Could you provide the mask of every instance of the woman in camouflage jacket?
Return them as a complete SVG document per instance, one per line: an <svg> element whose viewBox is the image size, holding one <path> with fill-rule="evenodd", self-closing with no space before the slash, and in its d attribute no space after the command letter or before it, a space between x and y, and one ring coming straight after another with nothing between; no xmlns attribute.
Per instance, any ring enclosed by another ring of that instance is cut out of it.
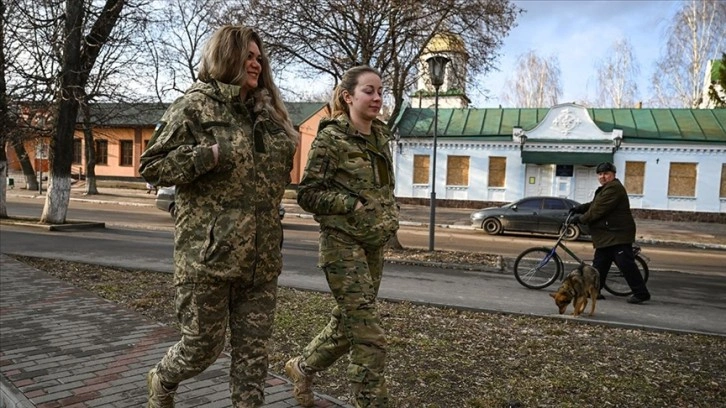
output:
<svg viewBox="0 0 726 408"><path fill-rule="evenodd" d="M328 324L304 349L302 355L287 362L285 370L295 383L294 396L303 407L313 407L312 384L314 373L326 369L347 352L351 355L347 371L355 407L388 407L388 395L384 374L386 342L377 310L376 299L381 280L383 264L383 247L398 229L398 209L394 195L394 181L390 145L391 135L385 124L376 119L382 104L382 87L380 74L370 67L360 66L348 70L335 90L330 104L331 117L322 121L316 138L312 145L306 169L298 190L298 202L303 209L313 213L321 228L319 265L323 270L337 303Z"/></svg>
<svg viewBox="0 0 726 408"><path fill-rule="evenodd" d="M272 74L260 37L250 28L239 26L224 26L213 35L205 47L196 84L170 106L162 118L141 158L141 175L154 186L176 186L175 265L176 307L181 327L182 338L148 374L149 407L173 407L174 392L180 382L201 372L214 362L224 347L227 323L231 332L230 390L234 407L258 407L264 403L264 383L268 367L266 343L270 338L276 303L277 280L282 268L281 248L282 230L278 207L289 182L298 135L292 126L278 91L272 80Z"/></svg>

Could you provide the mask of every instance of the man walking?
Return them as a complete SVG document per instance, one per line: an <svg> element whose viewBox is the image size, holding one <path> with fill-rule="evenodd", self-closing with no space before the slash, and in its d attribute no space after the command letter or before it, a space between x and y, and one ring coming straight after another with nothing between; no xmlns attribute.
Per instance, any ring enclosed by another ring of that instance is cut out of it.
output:
<svg viewBox="0 0 726 408"><path fill-rule="evenodd" d="M571 211L576 214L572 219L572 223L580 223L588 225L595 250L593 265L600 273L601 287L603 286L613 261L622 272L633 293L627 300L628 303L637 304L648 301L651 297L640 272L635 262L632 245L635 240L636 230L636 225L630 209L629 200L626 190L620 181L615 177L616 169L612 163L606 162L597 165L596 172L601 186L596 190L592 201L573 208ZM598 299L604 299L603 295L599 295Z"/></svg>

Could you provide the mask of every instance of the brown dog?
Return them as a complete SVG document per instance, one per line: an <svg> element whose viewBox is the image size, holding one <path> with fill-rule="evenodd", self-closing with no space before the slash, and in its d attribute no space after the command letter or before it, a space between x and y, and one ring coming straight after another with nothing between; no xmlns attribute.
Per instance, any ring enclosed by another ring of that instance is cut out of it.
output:
<svg viewBox="0 0 726 408"><path fill-rule="evenodd" d="M567 307L574 299L573 308L574 306L573 316L577 316L581 314L587 305L588 297L592 300L589 316L593 316L595 309L598 295L600 287L598 270L593 267L583 263L577 268L570 272L564 280L556 293L550 293L559 309L559 314L564 314Z"/></svg>

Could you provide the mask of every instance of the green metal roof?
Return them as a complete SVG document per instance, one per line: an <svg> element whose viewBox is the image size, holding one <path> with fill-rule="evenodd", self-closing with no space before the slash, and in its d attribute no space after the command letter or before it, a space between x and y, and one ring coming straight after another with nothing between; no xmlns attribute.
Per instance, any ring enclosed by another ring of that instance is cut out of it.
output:
<svg viewBox="0 0 726 408"><path fill-rule="evenodd" d="M301 125L327 104L325 102L284 102L290 116L291 121L296 128Z"/></svg>
<svg viewBox="0 0 726 408"><path fill-rule="evenodd" d="M166 103L96 103L91 106L91 114L93 123L110 126L155 127L158 121L163 115L170 104ZM326 104L325 102L284 102L294 126L298 127L312 116ZM82 113L79 111L78 124L82 122Z"/></svg>
<svg viewBox="0 0 726 408"><path fill-rule="evenodd" d="M726 109L592 109L586 109L596 125L604 132L610 132L614 129L622 129L623 138L629 142L660 143L726 143ZM471 138L493 140L511 140L513 127L520 127L526 130L534 128L549 112L549 108L533 109L518 109L514 108L498 109L457 109L447 108L439 110L437 137L448 138ZM434 110L429 108L406 108L394 127L402 138L433 136L433 122Z"/></svg>

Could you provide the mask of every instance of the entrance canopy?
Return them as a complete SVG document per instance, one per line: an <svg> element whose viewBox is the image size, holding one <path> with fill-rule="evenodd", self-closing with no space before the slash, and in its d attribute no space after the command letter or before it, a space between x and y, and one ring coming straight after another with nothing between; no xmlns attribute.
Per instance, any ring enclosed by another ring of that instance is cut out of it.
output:
<svg viewBox="0 0 726 408"><path fill-rule="evenodd" d="M590 153L568 152L555 152L533 151L522 151L521 157L524 164L548 164L571 165L590 165L595 166L603 162L613 162L613 153Z"/></svg>

